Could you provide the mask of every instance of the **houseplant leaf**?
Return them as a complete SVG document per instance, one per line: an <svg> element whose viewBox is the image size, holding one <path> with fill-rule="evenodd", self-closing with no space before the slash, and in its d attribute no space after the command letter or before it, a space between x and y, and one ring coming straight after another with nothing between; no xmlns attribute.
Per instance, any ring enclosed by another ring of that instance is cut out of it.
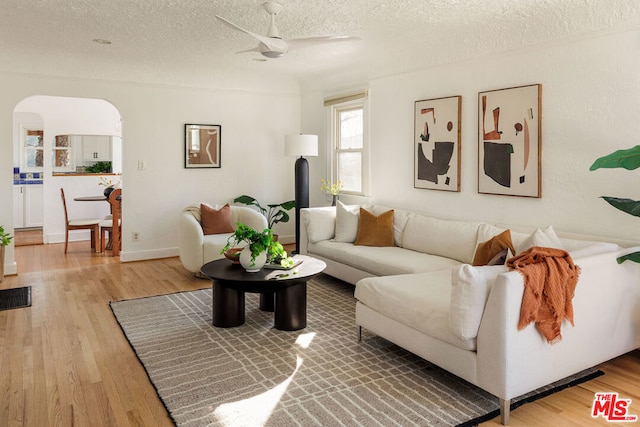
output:
<svg viewBox="0 0 640 427"><path fill-rule="evenodd" d="M633 170L640 167L640 145L639 145L629 149L618 150L608 155L599 158L591 165L590 170L591 171L601 168L623 168L629 170Z"/></svg>
<svg viewBox="0 0 640 427"><path fill-rule="evenodd" d="M635 252L618 257L617 260L618 264L620 264L627 260L632 261L638 263L640 263L640 251L636 252Z"/></svg>
<svg viewBox="0 0 640 427"><path fill-rule="evenodd" d="M618 198L606 196L602 196L602 198L614 207L624 212L634 216L640 217L640 201L636 201L631 199L623 198Z"/></svg>

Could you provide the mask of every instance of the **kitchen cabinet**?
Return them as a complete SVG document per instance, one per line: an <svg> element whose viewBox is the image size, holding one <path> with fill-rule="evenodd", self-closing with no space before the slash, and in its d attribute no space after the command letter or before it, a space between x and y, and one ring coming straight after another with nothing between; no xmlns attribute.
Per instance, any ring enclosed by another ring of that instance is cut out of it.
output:
<svg viewBox="0 0 640 427"><path fill-rule="evenodd" d="M112 161L111 146L111 137L104 135L84 135L82 138L82 157L84 161Z"/></svg>
<svg viewBox="0 0 640 427"><path fill-rule="evenodd" d="M42 227L44 222L43 193L43 185L14 185L13 193L14 217L14 228L19 228Z"/></svg>

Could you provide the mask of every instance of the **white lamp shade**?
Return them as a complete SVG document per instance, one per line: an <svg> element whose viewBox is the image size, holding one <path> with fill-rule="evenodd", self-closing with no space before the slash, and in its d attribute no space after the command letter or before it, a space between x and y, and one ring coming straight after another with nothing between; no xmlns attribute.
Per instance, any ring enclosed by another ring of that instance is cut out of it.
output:
<svg viewBox="0 0 640 427"><path fill-rule="evenodd" d="M298 134L300 135L289 135L285 136L285 155L298 157L303 156L318 156L318 135Z"/></svg>

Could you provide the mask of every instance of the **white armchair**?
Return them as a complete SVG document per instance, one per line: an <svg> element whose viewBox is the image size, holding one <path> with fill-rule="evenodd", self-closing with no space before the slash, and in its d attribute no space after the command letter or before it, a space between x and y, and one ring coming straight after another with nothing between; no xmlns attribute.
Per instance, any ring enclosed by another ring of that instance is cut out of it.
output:
<svg viewBox="0 0 640 427"><path fill-rule="evenodd" d="M201 224L200 203L185 208L180 216L178 230L179 256L184 268L201 278L200 269L205 263L225 257L220 252L225 245L231 233L204 235ZM231 206L231 222L234 229L237 223L242 223L257 230L262 230L268 227L266 219L261 213L248 207Z"/></svg>

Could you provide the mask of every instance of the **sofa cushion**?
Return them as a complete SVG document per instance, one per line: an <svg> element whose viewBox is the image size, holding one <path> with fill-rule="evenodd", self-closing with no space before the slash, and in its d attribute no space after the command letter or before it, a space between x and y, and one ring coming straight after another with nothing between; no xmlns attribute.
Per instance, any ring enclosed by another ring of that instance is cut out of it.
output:
<svg viewBox="0 0 640 427"><path fill-rule="evenodd" d="M218 209L213 208L205 204L200 204L201 223L204 235L227 233L232 233L234 230L231 221L231 208L229 204L225 204L222 208Z"/></svg>
<svg viewBox="0 0 640 427"><path fill-rule="evenodd" d="M414 215L409 217L405 228L403 244L405 248L430 254L451 258L466 263L472 262L477 242L477 235L479 223L475 222L443 220L419 215Z"/></svg>
<svg viewBox="0 0 640 427"><path fill-rule="evenodd" d="M449 318L451 291L451 270L441 270L435 272L416 274L379 277L362 279L356 283L355 298L370 308L430 336L466 350L476 350L476 339L465 340L454 335L449 326Z"/></svg>
<svg viewBox="0 0 640 427"><path fill-rule="evenodd" d="M484 242L479 243L476 249L472 265L477 266L499 263L493 260L497 257L502 257L503 252L506 258L507 250L510 250L513 254L515 251L511 238L510 230L506 230L501 233Z"/></svg>
<svg viewBox="0 0 640 427"><path fill-rule="evenodd" d="M621 247L615 243L603 242L587 242L588 244L584 246L579 247L570 251L568 250L571 256L574 260L585 257L589 256L598 255L604 253L618 251Z"/></svg>
<svg viewBox="0 0 640 427"><path fill-rule="evenodd" d="M379 215L375 215L365 209L360 208L358 230L354 245L375 246L381 247L388 246L394 246L393 221L394 211L390 210Z"/></svg>
<svg viewBox="0 0 640 427"><path fill-rule="evenodd" d="M449 323L452 333L462 339L472 339L477 337L478 331L491 288L498 275L509 271L508 267L504 265L486 266L475 266L464 264L451 269L451 308L449 314Z"/></svg>
<svg viewBox="0 0 640 427"><path fill-rule="evenodd" d="M348 206L339 201L338 200L336 207L335 235L334 240L338 242L344 242L353 243L355 240L358 232L359 216L360 207L357 205L352 205Z"/></svg>
<svg viewBox="0 0 640 427"><path fill-rule="evenodd" d="M331 241L321 241L308 246L308 254L312 256L316 255L326 259L335 261L372 274L378 276L392 275L410 273L418 273L441 270L450 271L452 267L459 265L459 261L448 258L426 254L401 248L395 246L389 247L356 246L351 243L347 243Z"/></svg>
<svg viewBox="0 0 640 427"><path fill-rule="evenodd" d="M336 209L329 207L324 208L304 209L304 215L301 215L304 220L302 226L306 227L308 242L313 243L334 238L336 217Z"/></svg>
<svg viewBox="0 0 640 427"><path fill-rule="evenodd" d="M415 214L412 212L400 209L393 208L394 212L393 226L394 230L394 242L396 246L403 247L403 238L406 225L409 218ZM392 208L383 205L365 204L362 207L376 215L379 215L392 209Z"/></svg>

